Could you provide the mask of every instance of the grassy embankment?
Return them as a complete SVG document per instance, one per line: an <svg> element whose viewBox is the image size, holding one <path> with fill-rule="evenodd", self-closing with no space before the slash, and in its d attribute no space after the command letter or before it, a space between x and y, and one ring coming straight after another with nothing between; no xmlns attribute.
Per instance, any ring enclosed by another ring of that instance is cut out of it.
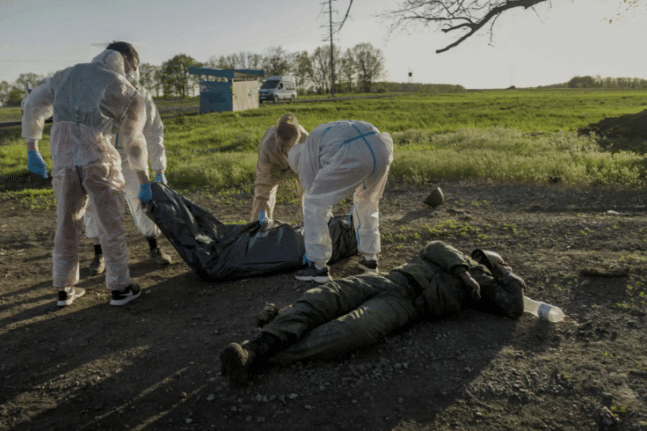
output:
<svg viewBox="0 0 647 431"><path fill-rule="evenodd" d="M194 113L165 117L169 183L175 187L219 188L235 185L250 187L255 175L256 148L265 131L279 116L288 111L294 112L301 124L309 131L323 122L344 119L359 119L371 122L382 131L391 132L395 143L395 154L390 176L412 181L447 178L472 178L542 184L552 178L559 178L564 184L618 184L635 187L641 186L644 173L644 155L637 151L604 151L593 139L576 137L576 129L608 117L644 110L646 91L536 90L503 90L432 95L403 95L386 98L348 100L324 103L265 104L259 109L233 113L215 113L199 116ZM25 171L26 151L17 131L0 136L0 179ZM40 144L45 161L51 166L46 135ZM169 108L172 103L159 101L160 109Z"/></svg>
<svg viewBox="0 0 647 431"><path fill-rule="evenodd" d="M21 117L21 107L0 107L0 122L7 121L20 121Z"/></svg>

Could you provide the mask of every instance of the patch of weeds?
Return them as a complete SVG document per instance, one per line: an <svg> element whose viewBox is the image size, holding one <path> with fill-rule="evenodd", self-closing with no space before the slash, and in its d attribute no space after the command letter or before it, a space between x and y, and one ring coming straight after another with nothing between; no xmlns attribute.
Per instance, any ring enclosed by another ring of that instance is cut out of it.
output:
<svg viewBox="0 0 647 431"><path fill-rule="evenodd" d="M646 261L647 257L636 254L630 254L624 255L624 254L619 257L618 261L620 262L627 263L641 263Z"/></svg>
<svg viewBox="0 0 647 431"><path fill-rule="evenodd" d="M231 225L244 225L250 222L247 220L240 219L235 221L234 221L226 223L226 224Z"/></svg>
<svg viewBox="0 0 647 431"><path fill-rule="evenodd" d="M475 227L463 222L457 221L454 219L447 219L449 220L439 221L433 228L429 225L425 225L424 228L427 233L434 237L439 237L444 238L454 234L463 237L472 237L478 235L478 228Z"/></svg>
<svg viewBox="0 0 647 431"><path fill-rule="evenodd" d="M53 189L24 189L17 191L11 191L7 192L7 196L12 199L16 200L30 210L34 210L38 209L43 210L53 208L57 205L54 196Z"/></svg>
<svg viewBox="0 0 647 431"><path fill-rule="evenodd" d="M201 190L197 192L197 194L200 198L211 201L215 200L215 198L213 194L209 191L203 190Z"/></svg>
<svg viewBox="0 0 647 431"><path fill-rule="evenodd" d="M615 308L626 309L635 309L647 305L647 293L645 283L642 279L638 278L633 275L630 275L628 284L625 288L625 292L628 297L627 301L614 303Z"/></svg>
<svg viewBox="0 0 647 431"><path fill-rule="evenodd" d="M219 190L215 196L211 199L221 204L233 204L238 200L247 197L252 194L251 191L251 186L234 186L230 187L225 187Z"/></svg>
<svg viewBox="0 0 647 431"><path fill-rule="evenodd" d="M626 406L622 406L613 405L610 409L614 414L619 415L626 415L628 412L628 407Z"/></svg>
<svg viewBox="0 0 647 431"><path fill-rule="evenodd" d="M478 229L470 225L466 224L465 223L458 231L459 236L464 237L462 238L470 237L477 234Z"/></svg>
<svg viewBox="0 0 647 431"><path fill-rule="evenodd" d="M517 228L516 224L512 223L512 224L505 223L500 226L504 231L508 231L512 233L512 234L516 234L517 232Z"/></svg>

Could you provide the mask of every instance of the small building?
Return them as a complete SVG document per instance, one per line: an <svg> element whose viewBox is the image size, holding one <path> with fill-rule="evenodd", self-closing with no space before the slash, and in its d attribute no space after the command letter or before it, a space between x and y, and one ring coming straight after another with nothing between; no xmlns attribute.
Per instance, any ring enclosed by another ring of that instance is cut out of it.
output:
<svg viewBox="0 0 647 431"><path fill-rule="evenodd" d="M264 77L264 70L214 69L210 69L189 67L189 73L193 75L206 76L214 76L227 79L227 81L200 81L200 114L212 112L239 111L249 109L259 108L259 102L258 79Z"/></svg>

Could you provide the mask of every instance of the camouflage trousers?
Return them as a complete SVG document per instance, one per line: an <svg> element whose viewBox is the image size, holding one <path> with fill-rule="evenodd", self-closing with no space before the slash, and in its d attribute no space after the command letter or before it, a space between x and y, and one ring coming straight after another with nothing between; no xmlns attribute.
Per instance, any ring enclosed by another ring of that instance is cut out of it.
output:
<svg viewBox="0 0 647 431"><path fill-rule="evenodd" d="M264 327L261 331L269 333L281 339L288 347L278 352L271 360L276 363L285 364L310 358L325 359L339 356L376 343L392 332L415 319L417 315L416 309L408 293L406 284L399 284L380 274L367 274L332 281L307 291L290 307L278 315L274 321Z"/></svg>

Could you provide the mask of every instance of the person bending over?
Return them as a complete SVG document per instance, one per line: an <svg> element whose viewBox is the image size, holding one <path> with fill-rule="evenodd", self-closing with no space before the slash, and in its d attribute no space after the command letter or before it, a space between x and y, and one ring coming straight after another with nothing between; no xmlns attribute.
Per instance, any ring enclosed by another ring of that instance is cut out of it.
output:
<svg viewBox="0 0 647 431"><path fill-rule="evenodd" d="M359 249L364 255L358 266L366 272L378 272L377 255L380 251L379 216L379 201L383 194L393 156L393 142L389 133L380 133L376 127L365 121L345 120L321 124L312 131L304 143L295 145L288 153L288 160L293 170L298 173L300 183L305 192L303 199L303 223L307 268L296 272L295 277L299 280L309 280L321 283L331 280L327 263L332 253L332 246L327 223L332 215L332 206L353 195L354 206L351 212Z"/></svg>
<svg viewBox="0 0 647 431"><path fill-rule="evenodd" d="M296 144L304 142L308 136L308 132L298 122L295 116L290 112L279 118L276 123L267 130L260 143L258 151L258 161L256 167L256 178L254 186L254 197L250 219L250 223L257 220L261 211L265 211L265 216L272 220L275 206L277 191L280 183L290 178L298 178L292 170L288 162L288 153Z"/></svg>

